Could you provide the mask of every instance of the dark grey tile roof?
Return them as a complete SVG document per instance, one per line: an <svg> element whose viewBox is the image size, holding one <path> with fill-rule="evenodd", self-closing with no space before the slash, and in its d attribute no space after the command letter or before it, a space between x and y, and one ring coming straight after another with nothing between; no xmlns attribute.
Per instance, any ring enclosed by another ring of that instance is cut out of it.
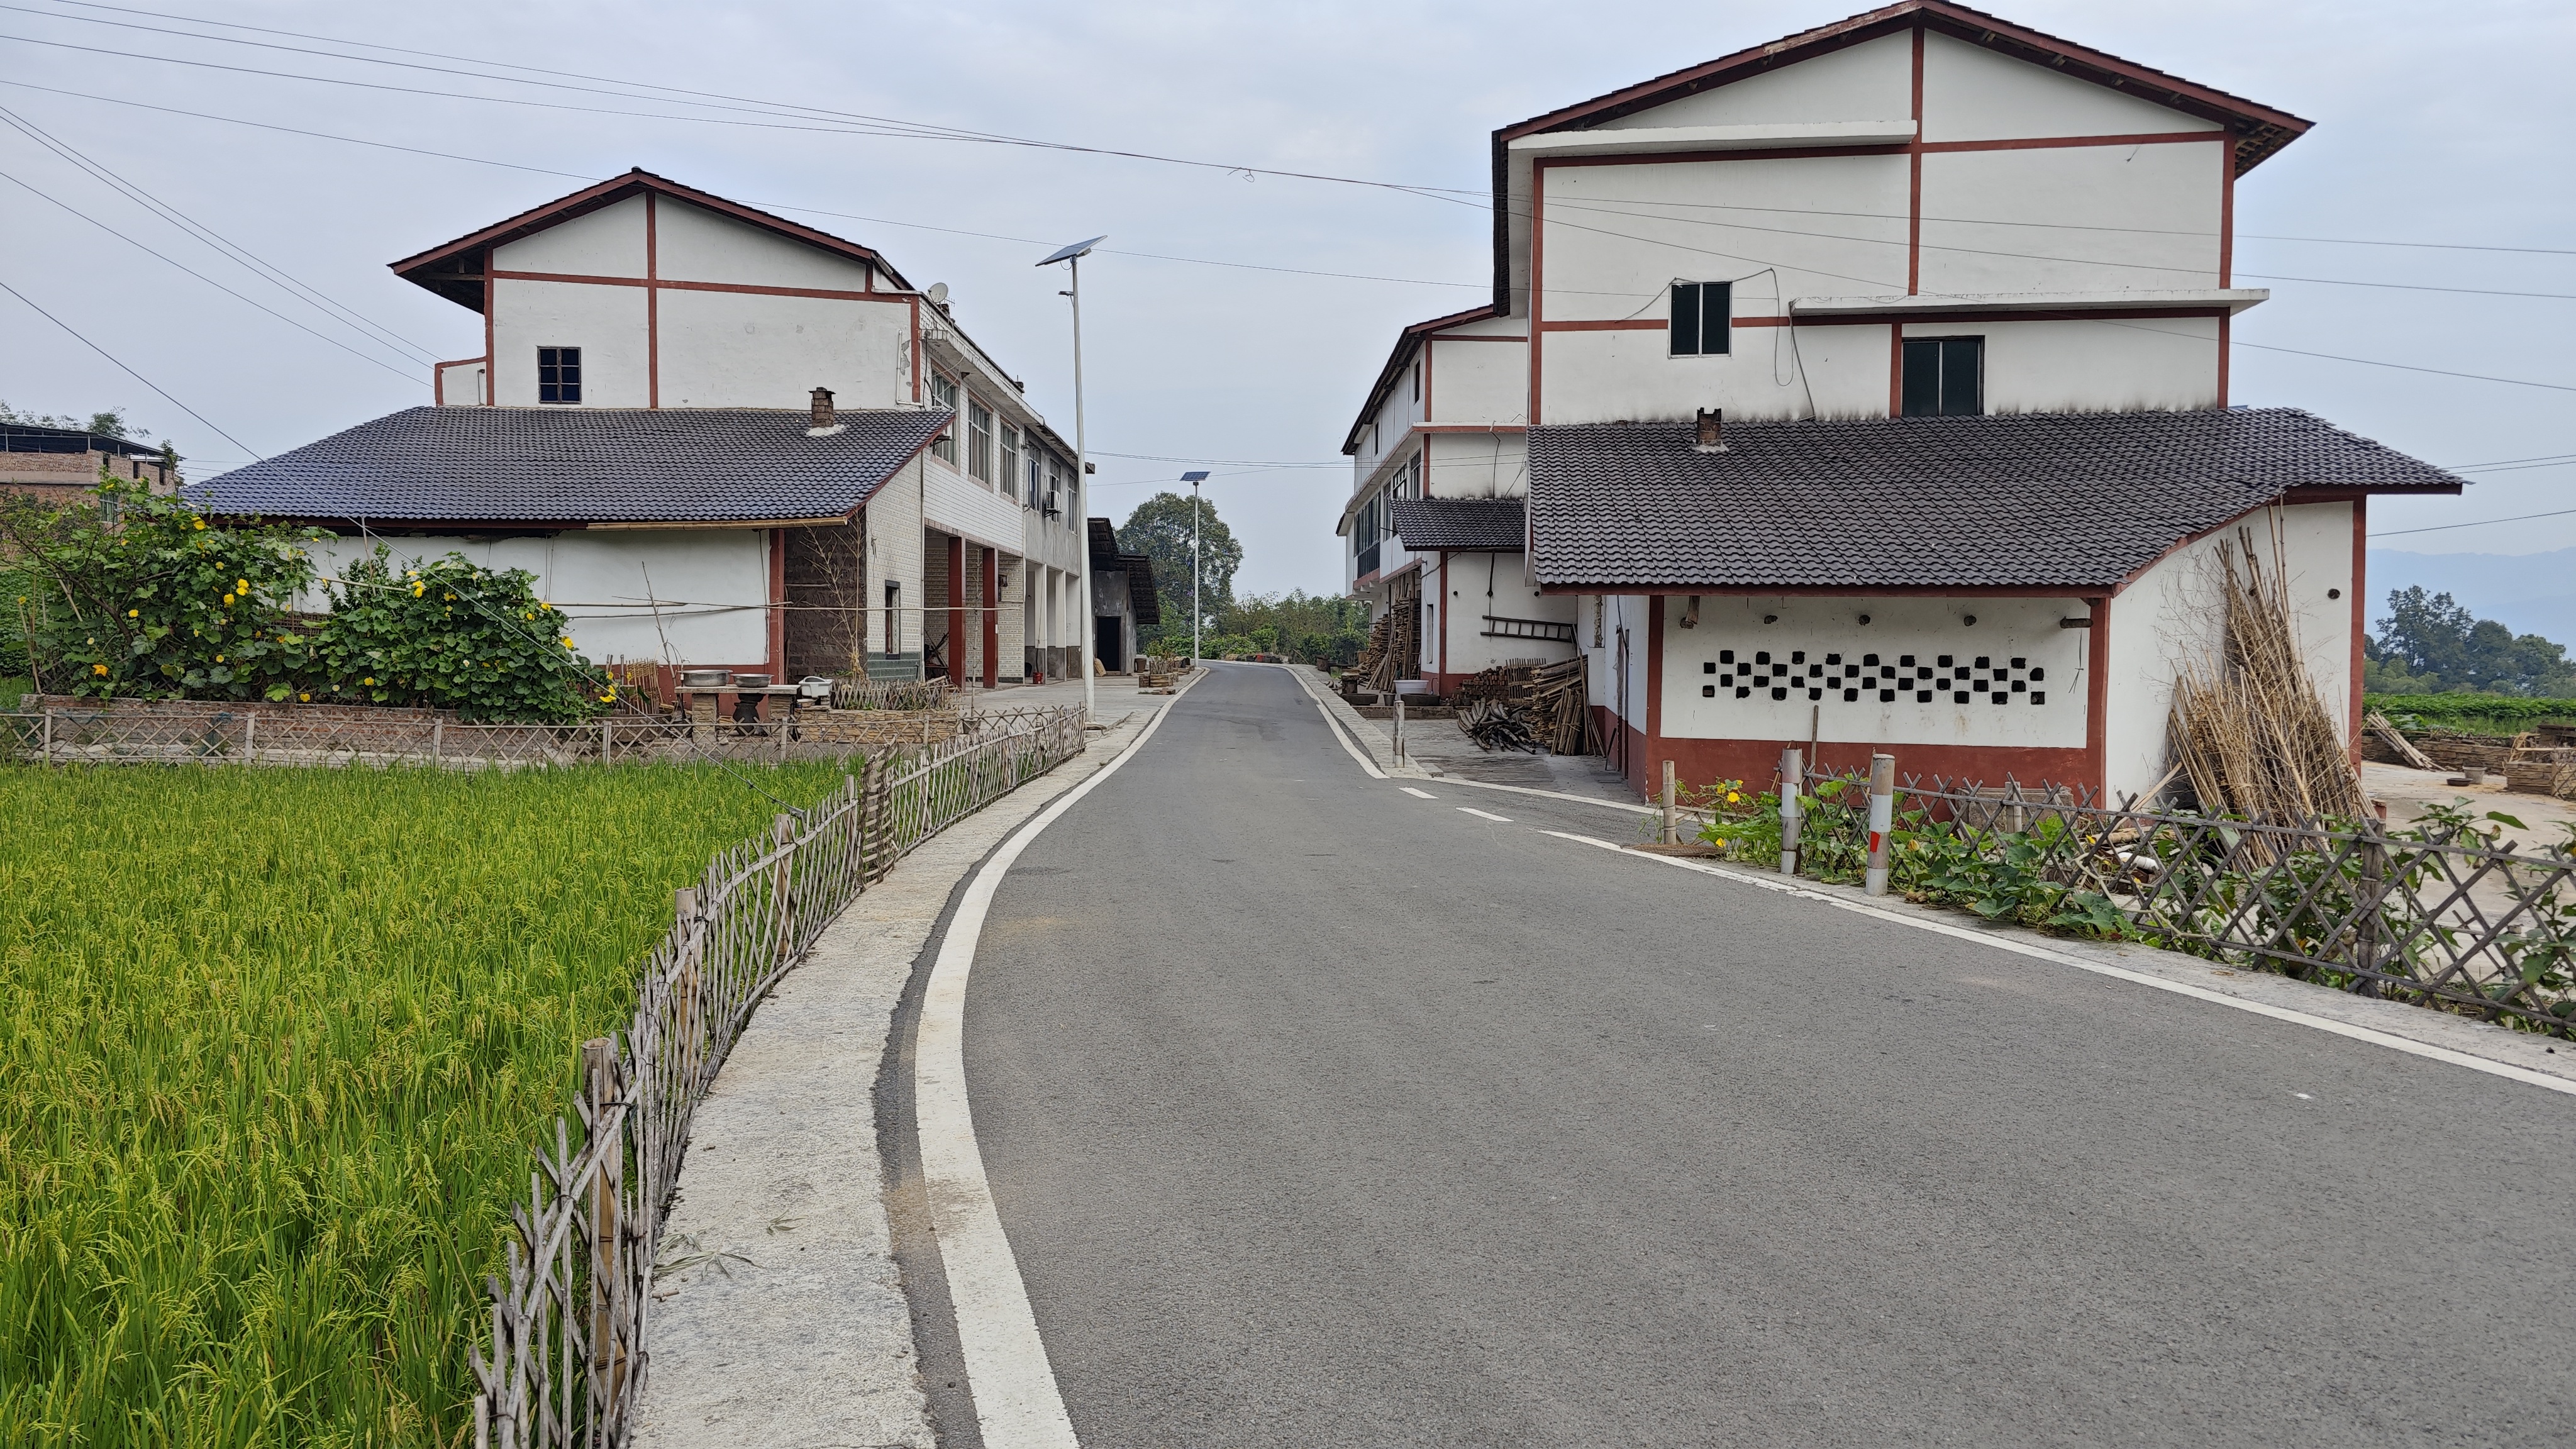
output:
<svg viewBox="0 0 2576 1449"><path fill-rule="evenodd" d="M184 492L203 508L276 517L473 523L718 522L829 517L850 513L950 421L947 410L841 411L842 433L810 439L808 410L418 407L377 419L281 455L190 485Z"/></svg>
<svg viewBox="0 0 2576 1449"><path fill-rule="evenodd" d="M1395 499L1390 502L1391 523L1402 545L1410 551L1518 551L1524 547L1526 510L1522 499L1515 497L1484 499Z"/></svg>
<svg viewBox="0 0 2576 1449"><path fill-rule="evenodd" d="M1532 567L1542 585L1738 588L2117 587L2178 543L2301 488L2452 494L2463 480L2293 408L1728 424L1726 453L1696 453L1690 424L1555 425L1529 433Z"/></svg>

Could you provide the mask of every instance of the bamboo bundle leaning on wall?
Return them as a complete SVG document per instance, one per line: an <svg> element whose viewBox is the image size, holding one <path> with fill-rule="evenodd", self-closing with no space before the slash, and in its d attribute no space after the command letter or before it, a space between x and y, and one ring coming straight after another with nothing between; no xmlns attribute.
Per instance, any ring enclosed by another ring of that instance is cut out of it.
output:
<svg viewBox="0 0 2576 1449"><path fill-rule="evenodd" d="M2213 553L2223 589L2222 633L2215 659L2187 667L2177 679L2169 726L2170 745L2204 812L2225 813L2292 825L2325 818L2361 820L2368 809L2345 736L2307 669L2288 591L2282 546L2276 533L2268 572L2257 555L2249 531L2239 528L2237 544L2221 541ZM2236 545L2244 548L2241 573Z"/></svg>

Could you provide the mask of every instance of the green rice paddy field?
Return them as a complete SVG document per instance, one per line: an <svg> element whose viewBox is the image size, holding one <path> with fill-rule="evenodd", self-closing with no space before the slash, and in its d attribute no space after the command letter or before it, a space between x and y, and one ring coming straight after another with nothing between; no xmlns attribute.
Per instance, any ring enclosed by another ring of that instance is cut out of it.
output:
<svg viewBox="0 0 2576 1449"><path fill-rule="evenodd" d="M673 889L698 877L715 849L760 830L779 807L710 767L654 766L502 773L214 768L0 769L0 1445L442 1445L459 1443L471 1390L465 1355L512 1197L526 1193L530 1145L567 1101L579 1042L623 1024L635 965L670 923ZM763 788L803 805L840 783L839 766L761 770Z"/></svg>

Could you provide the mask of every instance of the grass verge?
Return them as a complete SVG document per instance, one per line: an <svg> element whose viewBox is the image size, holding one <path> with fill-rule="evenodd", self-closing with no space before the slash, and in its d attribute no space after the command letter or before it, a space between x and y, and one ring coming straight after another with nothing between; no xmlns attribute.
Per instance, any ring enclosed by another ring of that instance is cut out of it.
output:
<svg viewBox="0 0 2576 1449"><path fill-rule="evenodd" d="M670 922L673 889L696 878L715 849L762 829L778 807L710 766L507 772L0 767L0 1061L0 1442L12 1445L440 1445L456 1442L471 1389L464 1357L512 1199L526 1195L530 1144L568 1099L578 1043L616 1027L632 1005L631 971ZM766 790L803 805L840 783L841 767L819 763L759 772Z"/></svg>

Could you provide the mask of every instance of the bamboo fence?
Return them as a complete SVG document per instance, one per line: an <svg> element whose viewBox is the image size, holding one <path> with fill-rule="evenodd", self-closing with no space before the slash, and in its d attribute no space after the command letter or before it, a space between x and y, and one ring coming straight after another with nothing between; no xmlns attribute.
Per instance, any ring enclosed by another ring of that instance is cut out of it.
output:
<svg viewBox="0 0 2576 1449"><path fill-rule="evenodd" d="M629 1442L649 1365L648 1340L656 1258L695 1111L765 992L804 954L838 912L908 852L956 821L1083 750L1085 737L1079 709L1036 714L910 755L877 755L817 808L777 817L770 831L718 854L698 886L679 891L672 930L642 965L635 1011L622 1043L599 1038L583 1048L582 1085L571 1120L557 1118L550 1144L539 1144L526 1203L514 1205L505 1272L490 1277L490 1342L472 1348L474 1443L481 1449L611 1449Z"/></svg>

